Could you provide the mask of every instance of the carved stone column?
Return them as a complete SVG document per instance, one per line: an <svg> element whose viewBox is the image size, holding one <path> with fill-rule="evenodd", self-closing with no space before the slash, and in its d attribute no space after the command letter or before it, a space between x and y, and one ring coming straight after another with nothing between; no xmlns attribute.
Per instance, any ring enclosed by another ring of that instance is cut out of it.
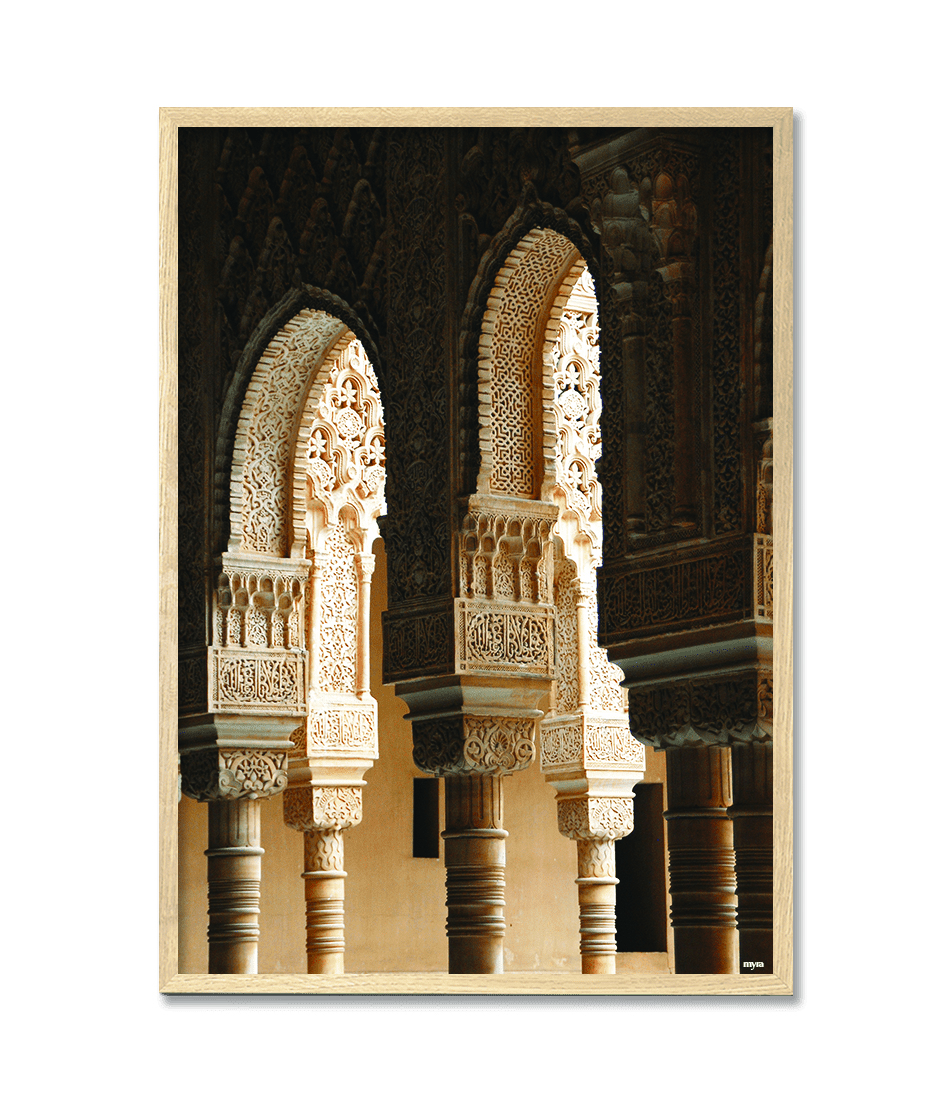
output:
<svg viewBox="0 0 950 1100"><path fill-rule="evenodd" d="M189 797L209 803L208 862L209 929L209 973L257 973L261 884L260 800L281 791L287 785L287 752L261 750L204 748L181 753L182 792Z"/></svg>
<svg viewBox="0 0 950 1100"><path fill-rule="evenodd" d="M581 970L585 973L614 973L616 964L616 887L614 843L633 829L632 787L644 776L645 750L630 736L620 670L612 666L596 644L597 612L594 575L602 553L601 490L595 471L600 452L599 419L600 415L598 317L593 283L586 271L574 288L562 313L553 352L556 500L560 506L556 531L564 548L554 570L558 667L551 707L541 726L541 767L546 779L555 787L559 832L577 843ZM620 235L618 225L611 222L617 260L615 275L630 271L630 260L617 241L636 242L636 234Z"/></svg>
<svg viewBox="0 0 950 1100"><path fill-rule="evenodd" d="M300 786L289 789L284 796L284 824L304 832L304 873L306 912L306 944L309 974L339 974L344 972L344 878L343 831L360 823L362 815L362 781L353 781L350 785L328 786Z"/></svg>
<svg viewBox="0 0 950 1100"><path fill-rule="evenodd" d="M208 872L209 920L209 973L257 973L261 884L261 861L264 851L260 846L260 803L256 800L211 802L209 806Z"/></svg>
<svg viewBox="0 0 950 1100"><path fill-rule="evenodd" d="M772 973L773 959L773 800L772 742L737 745L732 746L733 803L728 812L733 823L736 864L740 973Z"/></svg>
<svg viewBox="0 0 950 1100"><path fill-rule="evenodd" d="M362 345L350 333L328 356L314 381L299 428L296 477L305 488L307 543L311 560L308 643L310 675L305 722L294 730L284 811L285 824L303 832L308 973L337 974L344 972L344 831L361 822L363 777L378 756L377 707L370 693L370 597L375 558L369 550L378 534L377 519L384 505L385 455L381 398L375 372Z"/></svg>
<svg viewBox="0 0 950 1100"><path fill-rule="evenodd" d="M736 884L732 825L726 810L731 799L729 748L717 746L691 748L672 748L667 750L668 839L670 866L671 915L677 973L737 973Z"/></svg>
<svg viewBox="0 0 950 1100"><path fill-rule="evenodd" d="M557 797L558 828L563 835L577 842L578 875L577 880L580 914L580 948L582 974L612 974L616 972L616 906L615 841L633 830L632 780L625 776L617 776L609 780L602 778L572 783L563 780L555 785L562 788ZM572 787L581 787L579 795Z"/></svg>
<svg viewBox="0 0 950 1100"><path fill-rule="evenodd" d="M631 730L639 740L667 752L667 811L670 870L671 911L677 973L735 973L739 971L737 920L737 853L734 845L732 753L739 749L743 769L747 760L762 762L761 749L772 739L771 714L766 705L771 695L771 668L761 667L733 673L687 678L653 687L631 689L629 696ZM742 803L761 815L761 804L748 799L764 796L764 784L772 781L761 766L742 779ZM742 827L740 841L755 840L748 859L750 895L759 887L763 853L754 846L764 839L764 833Z"/></svg>
<svg viewBox="0 0 950 1100"><path fill-rule="evenodd" d="M503 776L527 767L535 757L535 718L490 715L465 715L413 722L413 759L420 770L446 778L446 828L442 835L445 842L448 954L450 973L503 973L503 942L504 933L505 841L508 835L503 826Z"/></svg>
<svg viewBox="0 0 950 1100"><path fill-rule="evenodd" d="M502 973L504 969L503 943L505 927L504 907L505 889L505 841L508 835L503 827L503 780L497 775L448 776L445 781L446 828L442 835L445 843L446 891L449 973Z"/></svg>

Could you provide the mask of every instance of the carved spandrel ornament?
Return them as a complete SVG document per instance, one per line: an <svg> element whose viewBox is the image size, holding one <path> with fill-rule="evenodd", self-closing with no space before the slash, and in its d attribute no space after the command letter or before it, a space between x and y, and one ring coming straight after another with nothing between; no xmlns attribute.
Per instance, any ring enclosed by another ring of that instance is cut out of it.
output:
<svg viewBox="0 0 950 1100"><path fill-rule="evenodd" d="M772 669L765 668L726 678L687 680L657 687L631 688L629 694L631 732L636 739L657 749L764 742L771 741L773 708Z"/></svg>
<svg viewBox="0 0 950 1100"><path fill-rule="evenodd" d="M534 719L496 716L465 715L454 717L413 722L413 761L421 771L437 776L463 776L475 774L503 776L527 768L535 758L535 737L536 723Z"/></svg>
<svg viewBox="0 0 950 1100"><path fill-rule="evenodd" d="M207 801L266 798L284 791L288 782L288 756L286 752L247 749L225 750L212 748L182 753L180 758L181 792L196 801Z"/></svg>

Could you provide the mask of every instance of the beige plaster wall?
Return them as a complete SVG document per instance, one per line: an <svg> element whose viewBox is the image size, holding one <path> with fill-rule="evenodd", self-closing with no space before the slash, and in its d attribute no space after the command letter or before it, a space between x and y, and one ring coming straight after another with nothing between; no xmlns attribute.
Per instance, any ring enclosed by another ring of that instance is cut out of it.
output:
<svg viewBox="0 0 950 1100"><path fill-rule="evenodd" d="M390 687L382 685L379 659L372 666L372 689L379 708L379 759L365 777L362 825L345 832L346 883L346 968L349 973L446 971L444 861L412 858L412 779L421 775L412 762L411 726L403 718L407 708ZM536 761L528 770L506 778L504 791L507 840L505 971L580 971L575 845L557 833L554 790L544 782ZM260 973L306 973L302 835L284 826L280 798L262 804L263 866L259 956ZM179 805L179 956L181 973L207 973L206 910L207 808L184 797ZM386 601L386 565L382 542L377 542L372 604L373 654L381 654L381 611ZM620 969L666 970L666 956L622 956ZM647 750L647 782L664 780L664 756Z"/></svg>

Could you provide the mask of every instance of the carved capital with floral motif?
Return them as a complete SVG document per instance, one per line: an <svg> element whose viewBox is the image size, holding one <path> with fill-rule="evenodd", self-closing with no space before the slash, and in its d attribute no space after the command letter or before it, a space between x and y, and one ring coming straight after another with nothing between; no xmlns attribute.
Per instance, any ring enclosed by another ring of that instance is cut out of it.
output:
<svg viewBox="0 0 950 1100"><path fill-rule="evenodd" d="M685 680L659 686L632 688L629 693L630 730L635 738L658 749L711 745L726 745L772 741L772 671L769 666L726 677Z"/></svg>
<svg viewBox="0 0 950 1100"><path fill-rule="evenodd" d="M570 840L615 840L632 833L634 825L632 797L562 796L557 799L557 815L559 832Z"/></svg>
<svg viewBox="0 0 950 1100"><path fill-rule="evenodd" d="M534 759L536 720L501 716L459 715L413 722L413 760L420 770L436 776L505 775L527 768Z"/></svg>
<svg viewBox="0 0 950 1100"><path fill-rule="evenodd" d="M234 749L205 748L181 753L181 789L183 794L198 801L207 801L266 798L285 790L288 782L288 753L283 751L238 748Z"/></svg>
<svg viewBox="0 0 950 1100"><path fill-rule="evenodd" d="M362 818L362 786L305 786L285 790L283 802L284 821L287 826L303 831L324 830L341 830L359 825Z"/></svg>

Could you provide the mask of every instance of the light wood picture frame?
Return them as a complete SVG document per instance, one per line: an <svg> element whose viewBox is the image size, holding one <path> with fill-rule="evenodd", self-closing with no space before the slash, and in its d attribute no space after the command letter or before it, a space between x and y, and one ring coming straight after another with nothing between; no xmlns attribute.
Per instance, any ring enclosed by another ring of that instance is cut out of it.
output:
<svg viewBox="0 0 950 1100"><path fill-rule="evenodd" d="M793 463L793 117L791 108L509 109L339 109L167 108L160 111L160 470L160 777L159 787L160 855L159 990L168 994L498 994L591 996L674 995L788 996L794 993L793 913L794 905L794 809L793 526L794 504ZM478 126L771 127L773 132L774 564L774 966L772 974L645 974L587 975L557 972L524 972L489 975L358 973L335 976L299 974L206 975L178 972L177 573L178 139L180 127L334 127L343 126Z"/></svg>

